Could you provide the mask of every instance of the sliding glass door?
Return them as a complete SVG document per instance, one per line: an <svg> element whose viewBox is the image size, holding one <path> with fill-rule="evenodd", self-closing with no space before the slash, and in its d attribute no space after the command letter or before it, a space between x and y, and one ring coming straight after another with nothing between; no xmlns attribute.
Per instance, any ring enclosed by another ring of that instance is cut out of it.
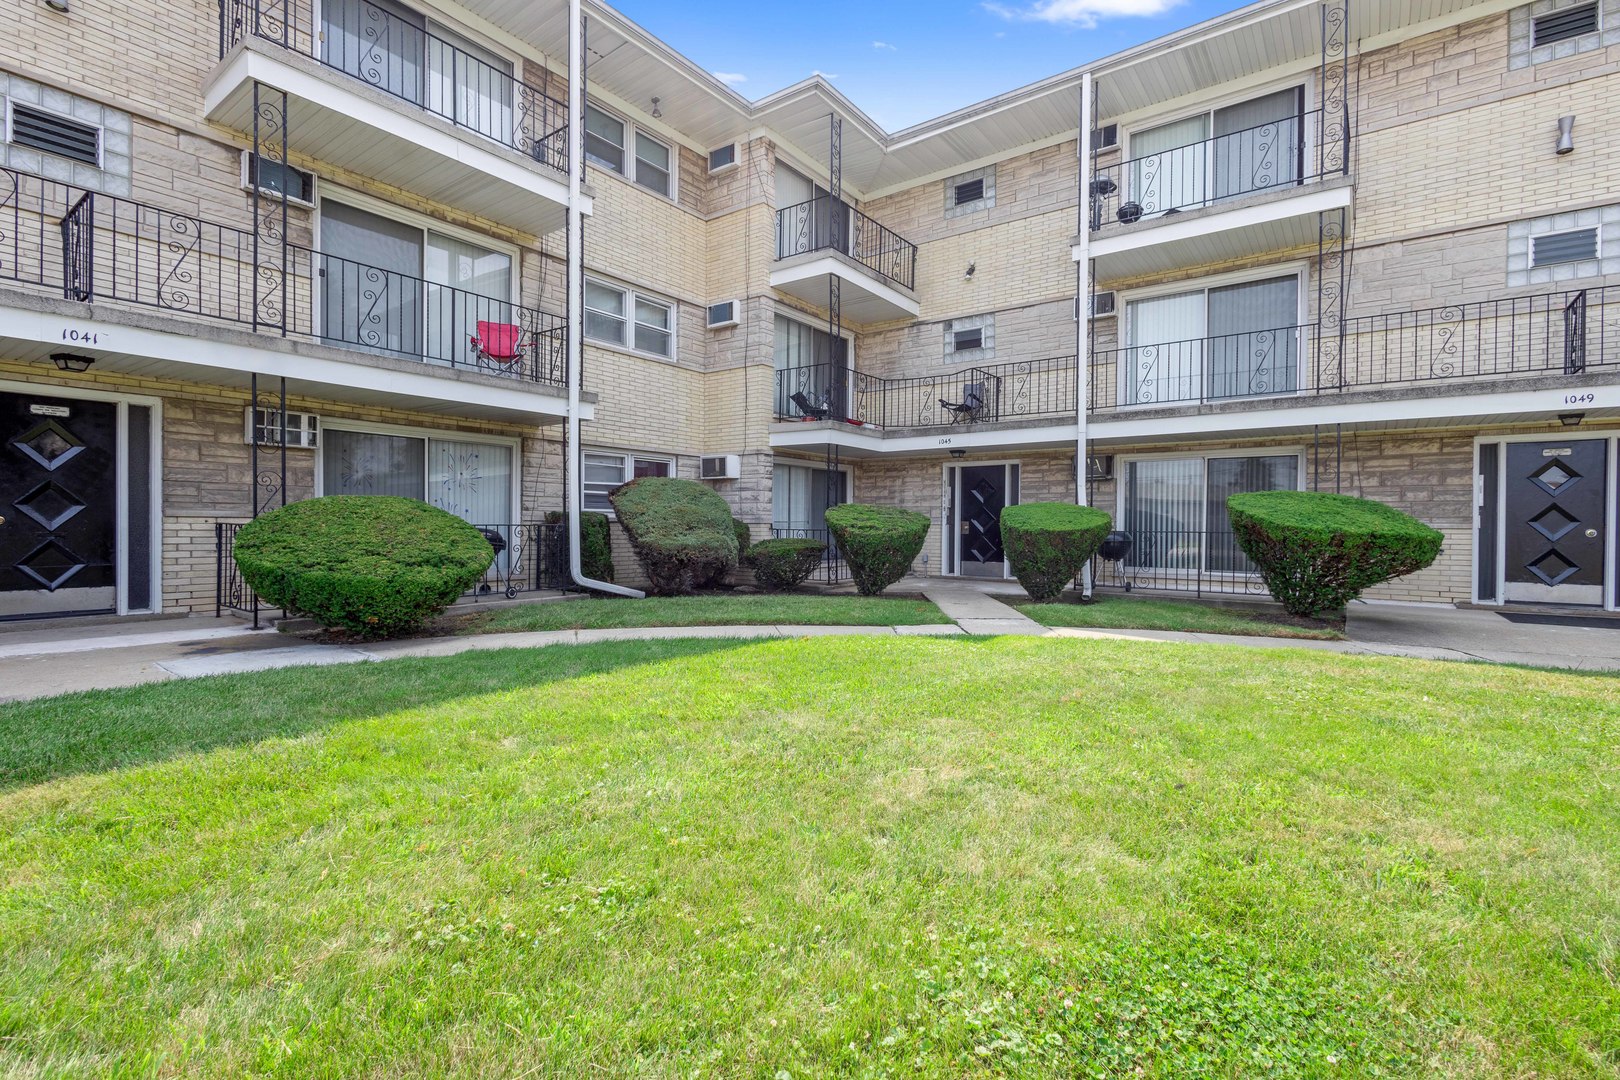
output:
<svg viewBox="0 0 1620 1080"><path fill-rule="evenodd" d="M388 495L419 499L482 527L512 523L513 455L511 446L434 437L391 434L327 428L322 431L322 490L325 495Z"/></svg>
<svg viewBox="0 0 1620 1080"><path fill-rule="evenodd" d="M1301 181L1303 177L1304 136L1303 87L1294 87L1131 134L1127 200L1139 204L1144 217L1197 208L1217 200Z"/></svg>
<svg viewBox="0 0 1620 1080"><path fill-rule="evenodd" d="M1127 346L1121 353L1120 398L1124 405L1204 401L1292 392L1298 387L1299 341L1299 279L1292 275L1130 301L1127 305Z"/></svg>
<svg viewBox="0 0 1620 1080"><path fill-rule="evenodd" d="M838 416L847 415L847 385L848 381L847 342L836 342L824 330L778 315L775 320L774 359L777 376L776 415L782 417L810 415L823 408Z"/></svg>
<svg viewBox="0 0 1620 1080"><path fill-rule="evenodd" d="M1123 488L1122 529L1133 538L1127 565L1133 568L1193 573L1253 573L1255 568L1236 545L1225 501L1231 495L1245 492L1298 489L1301 467L1297 454L1281 455L1145 459L1127 462Z"/></svg>

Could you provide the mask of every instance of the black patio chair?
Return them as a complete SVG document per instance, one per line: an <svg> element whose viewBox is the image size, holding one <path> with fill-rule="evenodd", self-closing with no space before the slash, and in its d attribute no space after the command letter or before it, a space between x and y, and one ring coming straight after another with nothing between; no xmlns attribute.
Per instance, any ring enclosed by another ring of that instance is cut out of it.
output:
<svg viewBox="0 0 1620 1080"><path fill-rule="evenodd" d="M797 391L790 396L790 400L803 415L814 420L826 420L830 416L831 410L830 403L817 404L811 401L803 391Z"/></svg>
<svg viewBox="0 0 1620 1080"><path fill-rule="evenodd" d="M985 409L985 383L969 383L964 386L963 401L954 404L942 398L938 402L951 416L950 424L976 421L981 417Z"/></svg>

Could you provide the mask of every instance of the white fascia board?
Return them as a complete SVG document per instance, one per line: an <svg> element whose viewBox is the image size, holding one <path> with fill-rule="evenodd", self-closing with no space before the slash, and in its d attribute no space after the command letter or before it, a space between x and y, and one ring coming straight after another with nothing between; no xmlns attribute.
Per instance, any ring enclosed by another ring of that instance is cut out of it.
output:
<svg viewBox="0 0 1620 1080"><path fill-rule="evenodd" d="M769 281L772 288L779 288L825 275L832 275L913 317L920 315L920 303L879 279L875 273L871 274L856 270L854 266L832 255L827 255L816 259L772 270Z"/></svg>
<svg viewBox="0 0 1620 1080"><path fill-rule="evenodd" d="M6 337L46 345L59 343L65 325L96 333L96 350L195 367L197 382L209 382L209 373L223 370L285 378L311 384L350 388L386 396L456 402L517 414L552 417L565 415L565 403L558 391L542 392L514 379L495 385L445 377L451 370L423 364L420 372L310 356L246 344L224 343L210 337L184 335L118 323L15 308L0 308L0 324ZM590 403L581 403L581 420L594 419L594 408Z"/></svg>

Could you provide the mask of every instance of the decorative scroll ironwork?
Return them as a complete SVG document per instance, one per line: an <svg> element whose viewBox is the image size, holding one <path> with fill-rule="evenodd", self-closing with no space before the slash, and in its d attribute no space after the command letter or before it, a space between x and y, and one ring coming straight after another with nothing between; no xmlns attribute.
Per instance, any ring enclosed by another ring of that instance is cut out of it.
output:
<svg viewBox="0 0 1620 1080"><path fill-rule="evenodd" d="M277 378L277 389L261 391L258 374L254 372L249 379L253 408L250 445L250 464L252 517L256 518L277 505L287 505L288 470L287 465L287 398L285 377ZM276 456L267 463L261 460L260 447L268 433L274 435Z"/></svg>
<svg viewBox="0 0 1620 1080"><path fill-rule="evenodd" d="M84 302L89 301L95 295L94 272L94 193L86 192L61 220L64 274L64 295L66 299Z"/></svg>
<svg viewBox="0 0 1620 1080"><path fill-rule="evenodd" d="M567 536L566 527L563 523L520 523L516 524L474 524L491 545L492 559L481 578L466 595L473 599L512 599L523 593L544 590L563 590L569 588Z"/></svg>
<svg viewBox="0 0 1620 1080"><path fill-rule="evenodd" d="M776 218L777 240L777 259L783 259L814 251L832 250L846 255L877 274L907 288L913 288L915 283L916 245L847 204L826 195L778 210Z"/></svg>
<svg viewBox="0 0 1620 1080"><path fill-rule="evenodd" d="M811 579L821 584L834 585L850 582L852 575L827 528L773 527L771 531L773 538L818 540L826 546L820 566Z"/></svg>
<svg viewBox="0 0 1620 1080"><path fill-rule="evenodd" d="M1116 558L1095 557L1092 562L1092 577L1095 587L1173 591L1193 595L1268 595L1267 589L1250 560L1243 554L1230 530L1125 529L1121 534L1126 541L1109 546Z"/></svg>
<svg viewBox="0 0 1620 1080"><path fill-rule="evenodd" d="M216 524L216 601L215 616L219 617L225 610L252 616L254 628L259 627L259 614L262 608L259 598L242 577L234 558L234 541L242 523L220 522Z"/></svg>
<svg viewBox="0 0 1620 1080"><path fill-rule="evenodd" d="M1585 372L1587 364L1587 292L1582 290L1570 298L1564 309L1564 374L1577 374Z"/></svg>
<svg viewBox="0 0 1620 1080"><path fill-rule="evenodd" d="M1349 174L1351 133L1349 67L1349 0L1327 0L1321 7L1321 59L1319 81L1322 119L1317 142L1318 160L1317 175Z"/></svg>
<svg viewBox="0 0 1620 1080"><path fill-rule="evenodd" d="M288 200L285 182L279 183L274 197L267 196L263 189L267 166L287 167L288 163L288 93L254 81L253 90L253 144L254 164L259 180L250 187L254 220L253 241L253 294L252 321L254 330L280 329L284 336L287 331L288 238Z"/></svg>
<svg viewBox="0 0 1620 1080"><path fill-rule="evenodd" d="M290 47L297 38L297 7L288 0L220 0L220 57L245 38L256 37Z"/></svg>
<svg viewBox="0 0 1620 1080"><path fill-rule="evenodd" d="M841 278L836 274L828 274L828 321L829 347L836 365L832 389L833 412L837 415L847 415L849 411L843 399L847 392L847 372L849 359L842 331ZM834 112L829 119L829 193L828 206L831 226L840 235L848 235L849 225L842 199L842 164L841 159L842 119ZM840 505L844 499L844 488L839 465L839 447L830 439L827 444L825 467L826 507Z"/></svg>
<svg viewBox="0 0 1620 1080"><path fill-rule="evenodd" d="M1317 325L1315 366L1317 390L1343 388L1346 380L1344 349L1345 321L1349 264L1346 255L1346 217L1344 209L1319 212L1318 257L1316 271L1317 297Z"/></svg>

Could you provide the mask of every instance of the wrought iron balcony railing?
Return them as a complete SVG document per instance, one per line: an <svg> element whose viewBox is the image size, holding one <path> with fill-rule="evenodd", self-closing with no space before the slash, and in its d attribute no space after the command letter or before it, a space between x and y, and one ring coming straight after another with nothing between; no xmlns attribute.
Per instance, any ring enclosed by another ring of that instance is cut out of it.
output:
<svg viewBox="0 0 1620 1080"><path fill-rule="evenodd" d="M1463 380L1487 383L1516 377L1569 376L1598 372L1620 375L1620 287L1603 287L1345 319L1343 328L1304 324L1181 341L1093 350L1088 380L1088 411L1095 414L1153 407L1191 406L1239 400L1327 394ZM775 415L778 420L825 420L871 427L900 429L1073 418L1077 382L1073 355L982 366L936 375L888 379L826 363L776 371Z"/></svg>
<svg viewBox="0 0 1620 1080"><path fill-rule="evenodd" d="M915 288L916 246L846 203L824 196L777 211L777 258L782 259L810 252L829 250L845 254L872 271L908 289Z"/></svg>
<svg viewBox="0 0 1620 1080"><path fill-rule="evenodd" d="M1092 183L1092 229L1117 223L1128 225L1207 206L1253 193L1284 188L1343 173L1348 158L1341 145L1348 142L1342 112L1327 117L1321 109L1295 114L1258 126L1124 160L1096 170Z"/></svg>
<svg viewBox="0 0 1620 1080"><path fill-rule="evenodd" d="M1252 562L1240 549L1230 528L1209 530L1176 528L1176 521L1138 515L1136 520L1126 518L1121 529L1111 534L1092 563L1092 578L1096 587L1176 591L1195 595L1269 595Z"/></svg>
<svg viewBox="0 0 1620 1080"><path fill-rule="evenodd" d="M452 42L446 34L429 29L430 25L364 0L327 0L317 7L309 0L219 0L220 58L247 36L297 52L452 124L512 148L557 171L567 170L567 106L466 46Z"/></svg>
<svg viewBox="0 0 1620 1080"><path fill-rule="evenodd" d="M355 262L187 214L70 186L11 170L0 170L0 280L41 287L72 300L134 305L185 318L224 322L257 332L299 337L331 345L555 385L565 384L566 321L563 316Z"/></svg>
<svg viewBox="0 0 1620 1080"><path fill-rule="evenodd" d="M832 585L845 583L851 580L851 573L828 529L824 527L780 527L772 525L772 538L811 539L819 541L827 546L820 565L810 579L816 583Z"/></svg>

